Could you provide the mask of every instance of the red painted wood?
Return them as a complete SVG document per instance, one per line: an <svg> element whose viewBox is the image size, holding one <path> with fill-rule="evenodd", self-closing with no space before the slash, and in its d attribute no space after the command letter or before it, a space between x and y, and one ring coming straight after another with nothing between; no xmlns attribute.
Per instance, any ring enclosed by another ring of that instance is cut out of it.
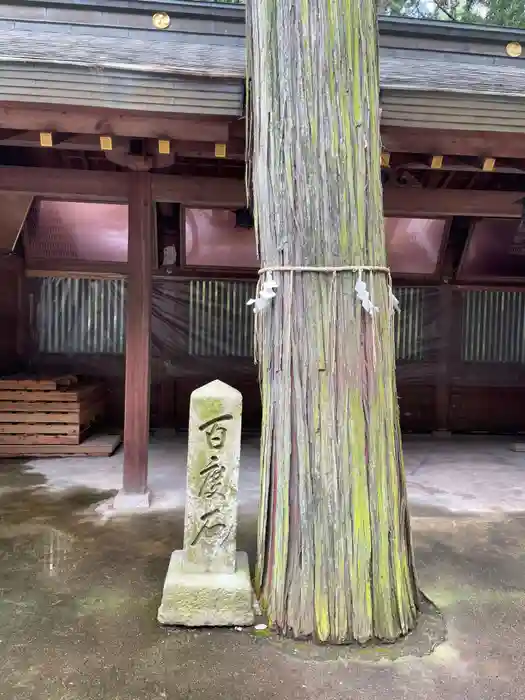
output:
<svg viewBox="0 0 525 700"><path fill-rule="evenodd" d="M49 131L57 133L124 136L138 138L168 138L176 140L203 141L214 143L223 143L228 140L230 118L210 116L199 118L194 115L180 116L170 115L153 115L128 111L93 108L71 107L64 105L44 108L40 105L27 105L3 103L0 109L0 123L4 129L12 128L18 131Z"/></svg>
<svg viewBox="0 0 525 700"><path fill-rule="evenodd" d="M450 341L453 337L459 339L461 335L452 335L454 319L455 319L453 306L454 298L454 291L448 284L444 284L439 287L439 305L438 318L440 338L436 348L438 359L436 390L435 398L436 402L436 414L437 430L449 430L450 380L450 363L452 346Z"/></svg>
<svg viewBox="0 0 525 700"><path fill-rule="evenodd" d="M2 281L2 293L0 297L0 328L4 329L0 336L0 374L7 374L17 370L22 362L26 347L26 296L23 266L23 260L16 256L0 258L0 274Z"/></svg>
<svg viewBox="0 0 525 700"><path fill-rule="evenodd" d="M386 186L383 191L383 197L385 216L390 217L401 217L428 218L458 216L520 218L522 213L521 200L524 196L516 192L475 190L423 189Z"/></svg>
<svg viewBox="0 0 525 700"><path fill-rule="evenodd" d="M489 155L498 158L525 158L525 144L511 132L503 133L476 131L437 129L430 129L406 127L388 126L383 125L381 129L381 136L384 149L392 153L396 152L407 153L457 155L485 157Z"/></svg>
<svg viewBox="0 0 525 700"><path fill-rule="evenodd" d="M123 487L126 493L144 493L147 488L150 394L150 374L152 257L153 213L150 173L137 172L130 174L129 210L128 285L127 290L125 398L124 437L124 464Z"/></svg>

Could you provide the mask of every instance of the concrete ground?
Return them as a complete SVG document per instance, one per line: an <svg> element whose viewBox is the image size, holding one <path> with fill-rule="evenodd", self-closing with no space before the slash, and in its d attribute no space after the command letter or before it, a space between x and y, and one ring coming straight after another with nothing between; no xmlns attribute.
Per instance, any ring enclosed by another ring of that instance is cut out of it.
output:
<svg viewBox="0 0 525 700"><path fill-rule="evenodd" d="M239 700L274 698L305 700L429 698L433 700L525 698L524 651L525 628L525 455L509 451L509 441L407 439L405 449L418 572L423 591L443 612L447 640L437 646L424 640L425 627L403 646L360 651L321 649L238 630L168 631L157 626L155 618L170 551L182 544L184 441L153 440L151 450L152 513L107 519L94 515L93 505L105 501L120 484L121 455L105 460L46 460L0 464L0 698L11 700L156 700L160 699ZM256 442L249 440L243 450L240 502L239 547L254 555L258 483Z"/></svg>

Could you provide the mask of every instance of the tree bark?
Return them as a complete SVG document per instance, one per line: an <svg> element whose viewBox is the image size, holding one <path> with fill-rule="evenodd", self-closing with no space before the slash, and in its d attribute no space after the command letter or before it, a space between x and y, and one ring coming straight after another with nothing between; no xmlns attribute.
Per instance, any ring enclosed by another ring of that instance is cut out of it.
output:
<svg viewBox="0 0 525 700"><path fill-rule="evenodd" d="M257 350L263 406L261 450L261 493L256 580L262 604L272 625L283 634L337 644L395 639L412 629L417 619L419 600L413 563L396 394L392 306L389 274L383 269L386 263L382 208L375 0L250 0L249 10L250 140L253 151L251 179L262 268L292 266L271 272L279 285L269 307L257 313ZM378 311L365 312L354 288L361 277ZM366 266L361 271L346 266Z"/></svg>

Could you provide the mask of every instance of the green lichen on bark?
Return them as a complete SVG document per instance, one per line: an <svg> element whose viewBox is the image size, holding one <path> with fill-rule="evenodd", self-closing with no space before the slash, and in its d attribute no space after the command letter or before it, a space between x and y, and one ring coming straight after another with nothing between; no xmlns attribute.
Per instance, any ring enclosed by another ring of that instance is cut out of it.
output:
<svg viewBox="0 0 525 700"><path fill-rule="evenodd" d="M361 274L379 311L372 316L364 313L355 293L357 272L326 273L275 271L279 291L269 310L258 315L258 355L263 405L261 453L261 503L256 581L261 600L272 624L282 633L334 643L365 642L373 639L394 640L414 627L419 605L413 562L399 428L389 276L383 272L366 271ZM384 266L386 262L382 207L375 4L373 0L254 0L249 4L250 144L253 150L251 181L262 266Z"/></svg>

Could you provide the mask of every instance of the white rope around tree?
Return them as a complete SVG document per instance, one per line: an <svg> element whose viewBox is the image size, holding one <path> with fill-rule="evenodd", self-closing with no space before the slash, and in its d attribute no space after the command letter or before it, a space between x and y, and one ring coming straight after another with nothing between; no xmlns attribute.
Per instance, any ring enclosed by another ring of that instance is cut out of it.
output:
<svg viewBox="0 0 525 700"><path fill-rule="evenodd" d="M273 276L274 272L307 273L331 274L335 277L339 273L349 272L358 274L358 279L355 286L355 291L364 311L371 315L379 311L378 307L374 305L367 287L366 283L362 278L363 272L382 273L388 275L388 286L391 305L390 311L399 311L399 303L392 290L392 282L390 269L384 266L362 265L334 266L306 266L279 265L262 267L258 272L259 278L256 297L248 300L247 305L253 306L254 313L260 312L269 306L270 302L276 295L276 289L280 286Z"/></svg>

